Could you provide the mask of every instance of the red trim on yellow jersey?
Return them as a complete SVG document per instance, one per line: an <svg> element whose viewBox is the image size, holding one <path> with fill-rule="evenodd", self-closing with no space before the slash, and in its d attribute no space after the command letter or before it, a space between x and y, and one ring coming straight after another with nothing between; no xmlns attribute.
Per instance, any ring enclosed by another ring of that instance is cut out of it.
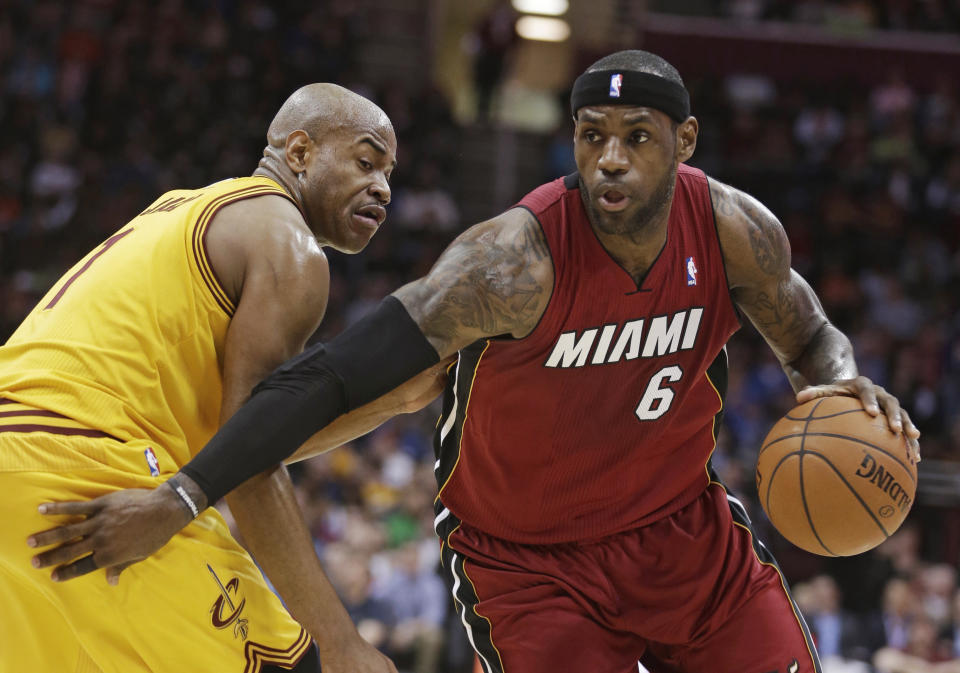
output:
<svg viewBox="0 0 960 673"><path fill-rule="evenodd" d="M302 627L299 636L292 645L284 649L275 648L251 641L247 642L244 650L247 663L243 673L258 673L264 665L274 664L290 668L296 665L308 650L312 639Z"/></svg>
<svg viewBox="0 0 960 673"><path fill-rule="evenodd" d="M44 432L52 434L61 435L116 439L114 436L102 431L86 427L67 416L57 412L37 408L6 398L0 398L0 405L13 405L21 408L15 409L10 409L0 412L0 433L11 432L21 433ZM42 422L30 422L35 418L54 419Z"/></svg>
<svg viewBox="0 0 960 673"><path fill-rule="evenodd" d="M218 306L225 312L227 316L232 317L236 307L210 263L205 239L209 224L222 207L241 200L258 196L272 194L284 197L293 202L292 198L279 185L273 186L265 184L245 187L222 195L208 203L198 218L192 234L192 242L193 254L202 278Z"/></svg>

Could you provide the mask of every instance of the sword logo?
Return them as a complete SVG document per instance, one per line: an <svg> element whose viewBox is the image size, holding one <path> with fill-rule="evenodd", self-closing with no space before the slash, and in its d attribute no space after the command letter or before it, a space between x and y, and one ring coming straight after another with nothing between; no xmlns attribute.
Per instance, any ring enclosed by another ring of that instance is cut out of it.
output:
<svg viewBox="0 0 960 673"><path fill-rule="evenodd" d="M236 577L231 579L224 585L211 566L207 563L207 567L221 592L210 609L212 623L216 629L226 628L232 624L234 636L246 640L249 628L247 619L239 617L245 605L245 597L240 601L239 605L235 605L233 598L237 595L240 580ZM223 615L224 603L231 611L227 616Z"/></svg>

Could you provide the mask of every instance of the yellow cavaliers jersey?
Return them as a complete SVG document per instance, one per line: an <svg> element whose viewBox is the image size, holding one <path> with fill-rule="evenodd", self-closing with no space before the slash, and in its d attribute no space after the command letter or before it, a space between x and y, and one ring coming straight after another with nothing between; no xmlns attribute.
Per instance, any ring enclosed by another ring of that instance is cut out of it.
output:
<svg viewBox="0 0 960 673"><path fill-rule="evenodd" d="M169 191L70 269L49 291L0 351L0 429L32 431L51 425L60 434L102 433L123 441L146 440L154 450L164 471L183 465L217 430L221 405L223 348L228 325L235 307L220 284L210 264L205 245L206 229L218 210L229 203L270 193L290 198L274 181L260 177L228 179L201 189ZM110 462L138 461L135 469L143 469L143 452L136 456L113 456ZM40 414L26 412L30 409L43 410Z"/></svg>

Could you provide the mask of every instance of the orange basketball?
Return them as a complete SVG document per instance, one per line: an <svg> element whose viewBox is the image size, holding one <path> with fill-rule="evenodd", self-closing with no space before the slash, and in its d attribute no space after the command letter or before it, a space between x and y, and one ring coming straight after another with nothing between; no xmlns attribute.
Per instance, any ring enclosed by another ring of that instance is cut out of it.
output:
<svg viewBox="0 0 960 673"><path fill-rule="evenodd" d="M880 544L902 524L914 500L917 481L917 470L904 435L896 435L889 429L885 415L869 416L857 397L833 396L813 400L797 406L776 423L765 439L758 457L756 480L761 505L778 531L792 543L810 552L827 556L849 556L864 552Z"/></svg>

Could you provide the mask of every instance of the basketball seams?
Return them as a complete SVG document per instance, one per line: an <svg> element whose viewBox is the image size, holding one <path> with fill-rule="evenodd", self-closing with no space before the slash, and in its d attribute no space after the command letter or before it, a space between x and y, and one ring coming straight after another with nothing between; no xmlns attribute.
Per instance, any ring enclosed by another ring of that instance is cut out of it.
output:
<svg viewBox="0 0 960 673"><path fill-rule="evenodd" d="M883 533L885 538L889 538L890 534L873 512L871 508L862 497L859 493L836 466L830 461L828 457L814 451L809 451L810 454L819 458L831 468L837 476L847 487L867 512Z"/></svg>
<svg viewBox="0 0 960 673"><path fill-rule="evenodd" d="M865 413L862 408L855 408L821 416L814 417L811 415L804 417L798 417L790 416L789 413L783 417L790 420L798 421L817 420L833 418L835 417L853 413ZM820 399L826 399L825 397Z"/></svg>
<svg viewBox="0 0 960 673"><path fill-rule="evenodd" d="M764 509L768 514L772 511L770 505L770 495L773 490L773 485L775 477L780 468L787 459L796 456L800 457L801 451L797 450L783 455L771 472L767 482L766 495L766 505ZM810 528L818 542L821 546L829 555L836 556L823 542L820 538L812 522L803 492L801 490L801 498L803 502ZM801 479L801 489L802 487L802 470L798 469Z"/></svg>
<svg viewBox="0 0 960 673"><path fill-rule="evenodd" d="M805 443L807 435L807 430L816 410L823 402L827 398L820 398L813 406L805 422L803 435L800 442L798 471L800 484L800 495L805 515L811 530L820 545L830 554L836 556L825 544L822 540L814 524L807 501L804 480L803 459L806 452L805 447ZM768 485L768 494L770 489L770 485Z"/></svg>
<svg viewBox="0 0 960 673"><path fill-rule="evenodd" d="M872 443L853 436L835 433L819 432L800 432L781 436L776 439L771 441L760 450L760 454L772 445L785 440L801 437L801 447L803 444L803 440L806 436L848 440L856 444L868 447L885 455L893 459L907 474L914 485L917 483L917 479L909 465L899 458L893 453L884 448ZM810 452L819 452L815 449L804 449Z"/></svg>

